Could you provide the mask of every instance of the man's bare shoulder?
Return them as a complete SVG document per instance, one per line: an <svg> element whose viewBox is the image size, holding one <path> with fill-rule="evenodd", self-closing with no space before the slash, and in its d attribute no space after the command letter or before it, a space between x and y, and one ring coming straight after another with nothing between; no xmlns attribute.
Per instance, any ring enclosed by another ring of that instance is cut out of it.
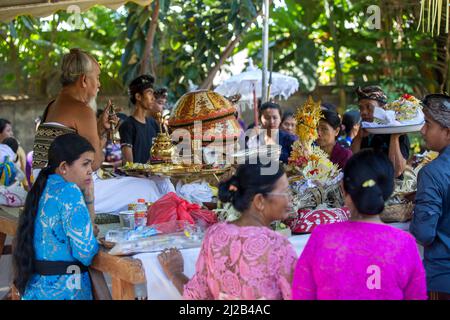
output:
<svg viewBox="0 0 450 320"><path fill-rule="evenodd" d="M96 117L95 116L95 114L92 108L91 108L85 103L80 101L74 100L68 100L60 104L62 108L66 110L67 112L71 112L84 115L88 115Z"/></svg>
<svg viewBox="0 0 450 320"><path fill-rule="evenodd" d="M48 115L48 120L60 121L65 122L69 120L73 121L74 119L84 121L97 117L94 112L87 104L77 100L69 98L63 97L65 98L59 97L50 107Z"/></svg>

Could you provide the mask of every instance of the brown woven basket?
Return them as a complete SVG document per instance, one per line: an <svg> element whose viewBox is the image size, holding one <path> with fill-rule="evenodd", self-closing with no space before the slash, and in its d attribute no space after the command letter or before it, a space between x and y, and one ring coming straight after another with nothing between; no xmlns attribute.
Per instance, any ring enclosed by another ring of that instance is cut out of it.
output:
<svg viewBox="0 0 450 320"><path fill-rule="evenodd" d="M405 222L411 219L413 213L414 205L411 201L406 203L402 203L388 206L386 206L384 210L381 214L380 217L383 222Z"/></svg>

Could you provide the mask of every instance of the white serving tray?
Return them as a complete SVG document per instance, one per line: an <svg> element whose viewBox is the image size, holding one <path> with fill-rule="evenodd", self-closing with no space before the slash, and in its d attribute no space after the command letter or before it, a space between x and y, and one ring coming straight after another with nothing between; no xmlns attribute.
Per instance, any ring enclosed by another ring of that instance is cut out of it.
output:
<svg viewBox="0 0 450 320"><path fill-rule="evenodd" d="M416 132L421 130L424 124L424 121L423 123L411 125L397 126L382 126L378 127L364 128L368 133L375 134L388 134L407 133Z"/></svg>

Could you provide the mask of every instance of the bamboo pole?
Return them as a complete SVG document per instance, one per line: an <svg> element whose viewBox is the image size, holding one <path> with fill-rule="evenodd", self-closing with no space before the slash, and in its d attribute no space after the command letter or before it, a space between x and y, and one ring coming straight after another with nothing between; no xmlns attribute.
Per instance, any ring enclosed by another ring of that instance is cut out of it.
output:
<svg viewBox="0 0 450 320"><path fill-rule="evenodd" d="M262 91L261 102L264 103L267 101L267 82L268 58L269 36L269 17L270 7L269 0L264 0L263 6L264 4L263 25L263 37L262 41L263 45L263 55L262 78Z"/></svg>

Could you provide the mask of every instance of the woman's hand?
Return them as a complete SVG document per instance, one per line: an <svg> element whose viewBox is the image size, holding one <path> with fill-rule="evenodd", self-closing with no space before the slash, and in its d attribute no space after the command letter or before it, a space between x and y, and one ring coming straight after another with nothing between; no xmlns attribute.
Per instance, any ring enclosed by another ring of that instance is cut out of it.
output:
<svg viewBox="0 0 450 320"><path fill-rule="evenodd" d="M99 233L99 231L100 231L98 226L97 224L93 224L93 232L95 237L97 237Z"/></svg>
<svg viewBox="0 0 450 320"><path fill-rule="evenodd" d="M174 247L169 249L164 249L158 256L158 260L164 272L169 279L173 281L174 276L178 275L183 274L184 270L184 261L180 251Z"/></svg>
<svg viewBox="0 0 450 320"><path fill-rule="evenodd" d="M87 205L93 204L94 200L94 185L93 180L91 175L90 181L91 180L89 184L83 189L82 190L84 198L85 201Z"/></svg>

